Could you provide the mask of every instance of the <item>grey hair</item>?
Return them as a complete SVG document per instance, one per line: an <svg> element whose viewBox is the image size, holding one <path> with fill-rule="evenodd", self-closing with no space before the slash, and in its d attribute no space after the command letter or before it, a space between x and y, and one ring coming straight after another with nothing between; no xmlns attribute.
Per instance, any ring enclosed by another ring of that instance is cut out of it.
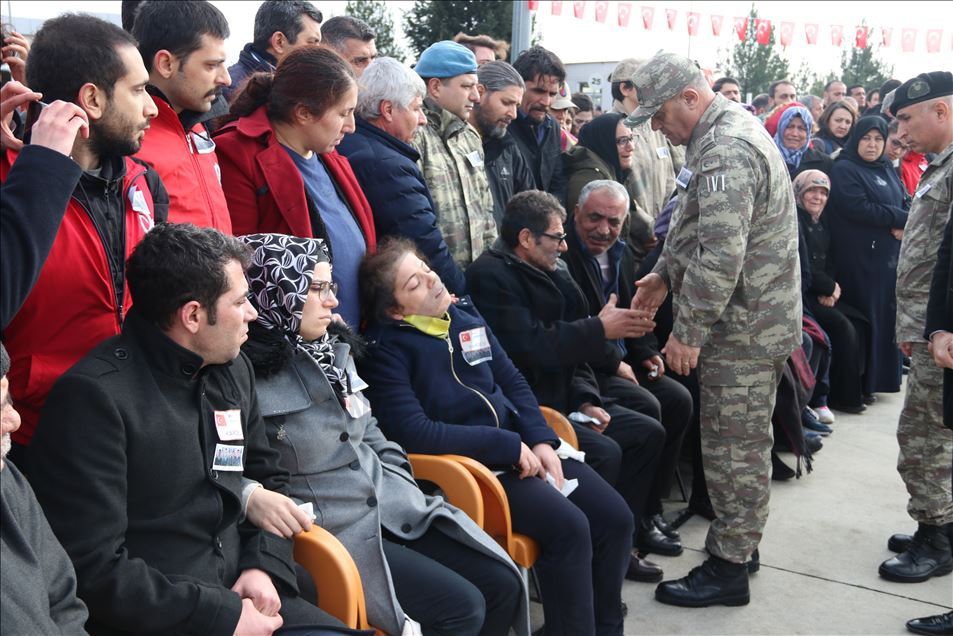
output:
<svg viewBox="0 0 953 636"><path fill-rule="evenodd" d="M372 120L381 116L380 103L385 100L392 102L398 108L406 110L415 97L426 97L426 90L423 80L409 68L393 58L387 57L378 57L371 62L358 80L359 90L355 114L365 120Z"/></svg>
<svg viewBox="0 0 953 636"><path fill-rule="evenodd" d="M523 79L513 66L508 63L501 60L497 60L488 62L479 67L477 72L479 84L483 85L489 93L500 91L513 86L517 86L521 89L525 89L525 83Z"/></svg>
<svg viewBox="0 0 953 636"><path fill-rule="evenodd" d="M583 186L577 199L577 205L579 209L582 209L591 194L597 191L604 190L608 190L618 198L625 201L625 209L628 210L630 201L629 193L622 184L612 180L594 180Z"/></svg>

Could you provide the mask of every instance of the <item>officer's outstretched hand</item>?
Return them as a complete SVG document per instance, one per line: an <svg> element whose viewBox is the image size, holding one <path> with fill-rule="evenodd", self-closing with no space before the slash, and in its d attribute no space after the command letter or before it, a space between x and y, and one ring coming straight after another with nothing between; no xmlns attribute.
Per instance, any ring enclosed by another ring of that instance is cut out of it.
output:
<svg viewBox="0 0 953 636"><path fill-rule="evenodd" d="M666 360L669 368L672 372L682 375L689 375L692 369L697 367L700 348L683 344L672 334L669 338L665 346L662 351L666 356Z"/></svg>
<svg viewBox="0 0 953 636"><path fill-rule="evenodd" d="M664 301L668 293L667 287L664 281L660 275L656 273L651 273L635 282L636 288L636 293L631 302L631 308L648 311L654 313L661 305Z"/></svg>
<svg viewBox="0 0 953 636"><path fill-rule="evenodd" d="M630 338L638 338L655 328L655 324L651 317L651 312L639 310L621 308L616 306L617 296L613 292L597 316L603 325L605 338L611 340Z"/></svg>

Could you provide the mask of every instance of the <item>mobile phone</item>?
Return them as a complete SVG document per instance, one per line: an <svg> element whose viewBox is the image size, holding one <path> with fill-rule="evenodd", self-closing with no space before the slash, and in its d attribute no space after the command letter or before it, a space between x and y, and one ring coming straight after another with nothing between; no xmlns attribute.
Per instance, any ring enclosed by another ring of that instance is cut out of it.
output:
<svg viewBox="0 0 953 636"><path fill-rule="evenodd" d="M24 139L28 133L29 134L33 126L36 122L42 112L48 105L47 103L37 100L29 103L24 126Z"/></svg>

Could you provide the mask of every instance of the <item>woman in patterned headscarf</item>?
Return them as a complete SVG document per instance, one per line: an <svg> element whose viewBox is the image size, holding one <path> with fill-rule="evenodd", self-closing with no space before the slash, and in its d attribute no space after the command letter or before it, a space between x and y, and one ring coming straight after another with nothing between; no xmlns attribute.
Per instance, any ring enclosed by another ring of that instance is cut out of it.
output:
<svg viewBox="0 0 953 636"><path fill-rule="evenodd" d="M424 634L504 634L514 620L522 597L519 573L500 546L463 513L439 498L425 496L415 484L404 449L384 438L361 390L367 386L356 372L351 354L358 340L332 313L337 306L337 285L332 282L330 260L323 240L272 234L254 234L240 238L255 250L248 275L252 303L260 315L249 327L249 340L243 348L255 368L258 398L270 444L280 452L282 467L290 472L289 492L293 498L312 504L316 523L336 536L349 551L361 573L369 622L389 634L411 633L408 619L420 624Z"/></svg>

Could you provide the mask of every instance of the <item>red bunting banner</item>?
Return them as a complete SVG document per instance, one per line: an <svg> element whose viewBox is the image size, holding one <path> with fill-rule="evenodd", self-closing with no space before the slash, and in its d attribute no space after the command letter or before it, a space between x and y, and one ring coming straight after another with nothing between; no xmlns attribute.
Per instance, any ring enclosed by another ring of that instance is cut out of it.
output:
<svg viewBox="0 0 953 636"><path fill-rule="evenodd" d="M714 36L720 36L721 31L723 22L723 16L714 14L710 16L711 20L712 31Z"/></svg>
<svg viewBox="0 0 953 636"><path fill-rule="evenodd" d="M793 40L794 24L793 22L782 22L780 28L780 34L779 38L780 44L784 47L789 46Z"/></svg>
<svg viewBox="0 0 953 636"><path fill-rule="evenodd" d="M674 30L675 23L677 18L678 11L674 9L667 9L665 10L667 22L669 30Z"/></svg>
<svg viewBox="0 0 953 636"><path fill-rule="evenodd" d="M917 29L911 28L904 28L902 31L902 52L913 52L915 48Z"/></svg>
<svg viewBox="0 0 953 636"><path fill-rule="evenodd" d="M818 24L814 23L805 24L805 35L807 44L812 45L816 45L817 41L818 31Z"/></svg>
<svg viewBox="0 0 953 636"><path fill-rule="evenodd" d="M855 47L860 49L867 48L868 44L869 27L861 25L863 26L857 26L855 30Z"/></svg>
<svg viewBox="0 0 953 636"><path fill-rule="evenodd" d="M888 47L891 45L892 33L892 27L881 27L882 41L882 46Z"/></svg>
<svg viewBox="0 0 953 636"><path fill-rule="evenodd" d="M529 11L534 11L538 10L539 6L539 0L527 0L527 6Z"/></svg>
<svg viewBox="0 0 953 636"><path fill-rule="evenodd" d="M742 42L746 40L747 31L748 27L748 17L741 18L736 16L733 20L733 26L734 30L737 35L738 39Z"/></svg>
<svg viewBox="0 0 953 636"><path fill-rule="evenodd" d="M584 16L586 5L586 0L578 0L573 2L573 6L574 16L578 19L582 19Z"/></svg>
<svg viewBox="0 0 953 636"><path fill-rule="evenodd" d="M609 1L597 1L595 4L595 20L600 23L605 23L608 11Z"/></svg>
<svg viewBox="0 0 953 636"><path fill-rule="evenodd" d="M629 23L631 12L631 3L625 2L619 2L617 9L618 26L623 27L627 27Z"/></svg>
<svg viewBox="0 0 953 636"><path fill-rule="evenodd" d="M939 53L942 39L942 29L929 29L927 32L927 53Z"/></svg>
<svg viewBox="0 0 953 636"><path fill-rule="evenodd" d="M689 36L697 36L699 31L700 14L696 12L687 12L687 28Z"/></svg>
<svg viewBox="0 0 953 636"><path fill-rule="evenodd" d="M832 45L836 47L841 47L843 40L843 25L831 25L831 37Z"/></svg>
<svg viewBox="0 0 953 636"><path fill-rule="evenodd" d="M756 36L756 40L759 45L766 45L770 43L771 29L771 24L770 20L759 18L755 18Z"/></svg>
<svg viewBox="0 0 953 636"><path fill-rule="evenodd" d="M654 16L654 7L642 6L641 9L641 14L643 22L644 28L647 30L651 30Z"/></svg>

